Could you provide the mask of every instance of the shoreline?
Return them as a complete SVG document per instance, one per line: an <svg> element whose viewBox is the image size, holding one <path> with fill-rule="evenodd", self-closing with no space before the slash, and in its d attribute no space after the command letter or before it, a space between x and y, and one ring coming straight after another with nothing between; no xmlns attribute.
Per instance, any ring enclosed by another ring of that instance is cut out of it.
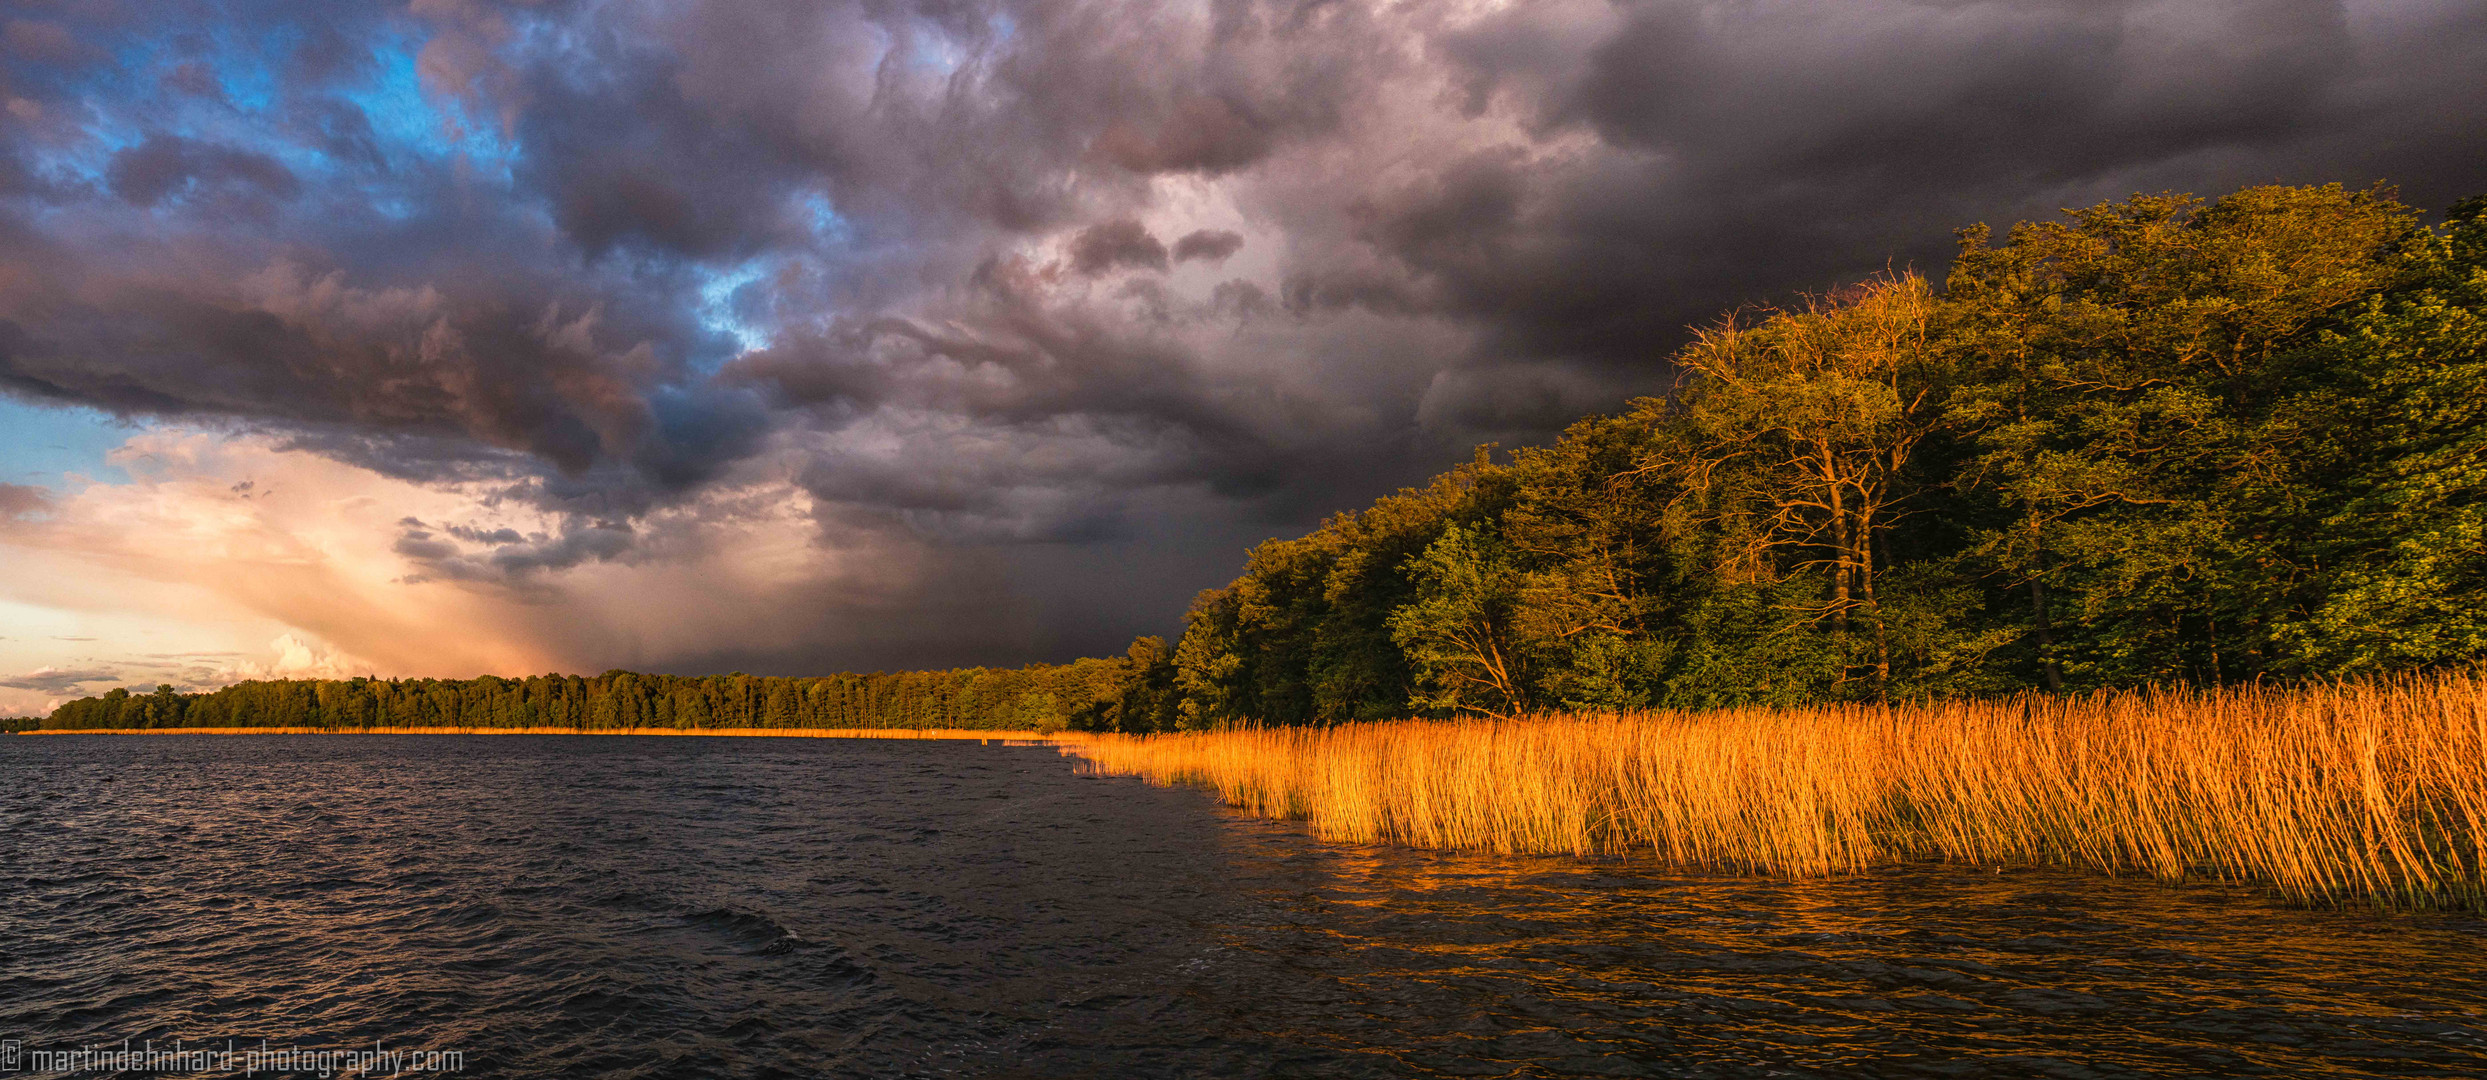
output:
<svg viewBox="0 0 2487 1080"><path fill-rule="evenodd" d="M1922 859L1989 867L2055 866L2181 882L2206 878L2253 881L2301 905L2487 910L2487 679L2473 674L2281 687L2252 686L2200 693L2161 689L2059 698L2029 696L1993 701L1553 715L1511 719L1399 720L1325 728L1267 727L1149 735L892 728L232 727L37 729L20 734L204 734L623 735L950 740L1053 748L1087 774L1202 786L1250 816L1303 823L1321 841L1517 854L1653 857L1662 863L1796 879L1841 876Z"/></svg>
<svg viewBox="0 0 2487 1080"><path fill-rule="evenodd" d="M232 726L228 727L122 728L94 729L33 729L10 734L55 736L98 735L580 735L617 736L710 736L1001 741L1053 743L1055 736L1033 731L950 729L813 729L779 728L629 728L589 729L539 726L521 727L382 726L341 728Z"/></svg>

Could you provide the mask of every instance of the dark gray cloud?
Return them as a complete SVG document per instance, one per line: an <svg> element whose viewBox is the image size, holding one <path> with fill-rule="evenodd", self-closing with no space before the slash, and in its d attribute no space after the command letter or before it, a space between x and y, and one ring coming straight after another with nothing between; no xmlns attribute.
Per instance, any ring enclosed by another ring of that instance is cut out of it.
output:
<svg viewBox="0 0 2487 1080"><path fill-rule="evenodd" d="M1179 262L1197 259L1215 263L1222 262L1242 248L1245 241L1240 233L1230 230L1202 229L1186 234L1177 241L1172 250L1174 260Z"/></svg>
<svg viewBox="0 0 2487 1080"><path fill-rule="evenodd" d="M1135 220L1124 219L1107 222L1084 229L1073 236L1068 247L1073 269L1081 274L1093 276L1124 268L1166 270L1170 264L1167 246Z"/></svg>
<svg viewBox="0 0 2487 1080"><path fill-rule="evenodd" d="M104 668L78 669L61 669L48 667L12 677L0 678L0 687L27 690L56 695L83 693L82 686L91 683L117 682L123 678L121 671Z"/></svg>
<svg viewBox="0 0 2487 1080"><path fill-rule="evenodd" d="M414 518L405 519L393 550L418 568L404 580L416 584L438 580L535 585L540 574L571 568L590 561L612 561L633 555L635 527L626 519L565 516L557 532L522 533L507 527L484 529L452 524L435 530Z"/></svg>
<svg viewBox="0 0 2487 1080"><path fill-rule="evenodd" d="M398 541L412 578L527 589L582 565L668 558L730 489L772 478L808 498L824 544L921 550L910 580L975 579L959 604L1015 607L1003 630L908 636L923 657L1011 659L1011 649L1098 650L1135 629L1158 630L1237 553L1190 561L1150 546L1290 531L1457 460L1470 442L1541 440L1574 416L1659 388L1680 328L1727 306L1849 280L1895 261L1939 268L1955 226L2030 217L2143 189L2216 192L2247 183L2393 180L2423 206L2487 189L2487 10L2472 3L2046 0L1685 3L1562 0L1488 8L1282 0L901 0L655 4L205 0L176 10L112 4L21 4L0 34L0 265L0 367L0 388L24 398L273 434L287 445L422 483L460 484L548 514L540 532L408 524ZM1164 574L1106 589L1117 603L1042 599L1064 579L1085 596L1137 559Z"/></svg>
<svg viewBox="0 0 2487 1080"><path fill-rule="evenodd" d="M177 136L151 134L143 143L114 153L104 173L112 193L138 206L154 207L173 197L200 198L227 195L257 202L274 203L298 196L302 183L289 169L267 154L202 143ZM272 211L267 205L253 205L253 217L265 217Z"/></svg>

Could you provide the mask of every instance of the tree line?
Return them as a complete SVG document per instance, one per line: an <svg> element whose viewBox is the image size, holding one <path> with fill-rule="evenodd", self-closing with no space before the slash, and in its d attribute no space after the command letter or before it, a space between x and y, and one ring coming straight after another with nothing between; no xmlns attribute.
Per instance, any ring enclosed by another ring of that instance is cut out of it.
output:
<svg viewBox="0 0 2487 1080"><path fill-rule="evenodd" d="M1149 732L1247 722L1302 724L1406 716L1892 700L2374 674L2472 663L2487 653L2487 200L2455 205L2431 228L2387 188L2253 187L2224 197L2136 196L2009 229L1966 228L1942 283L1899 271L1799 302L1726 313L1673 355L1674 392L1576 423L1552 444L1499 455L1490 447L1432 482L1252 550L1238 579L1200 595L1174 648L1143 638L1126 656L1055 666L788 679L649 676L244 684L206 695L112 695L63 705L51 726L113 726L177 715L190 725L422 723L714 726L1045 727Z"/></svg>
<svg viewBox="0 0 2487 1080"><path fill-rule="evenodd" d="M552 727L598 730L633 728L877 728L1017 730L1112 729L1139 726L1125 714L1167 712L1150 694L1167 692L1166 680L1149 678L1166 650L1158 638L1142 638L1125 657L1018 668L777 677L747 675L681 676L613 671L598 676L554 675L521 678L293 680L248 681L205 693L185 694L166 684L147 694L122 689L60 705L43 726L55 729L134 729L192 727Z"/></svg>

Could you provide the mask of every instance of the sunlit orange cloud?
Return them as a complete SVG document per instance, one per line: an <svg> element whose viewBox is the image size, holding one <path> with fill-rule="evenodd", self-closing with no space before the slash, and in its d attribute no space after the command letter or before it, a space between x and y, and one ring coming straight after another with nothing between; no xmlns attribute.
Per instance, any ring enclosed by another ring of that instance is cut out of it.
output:
<svg viewBox="0 0 2487 1080"><path fill-rule="evenodd" d="M505 581L443 581L394 549L412 519L486 532L546 533L559 527L549 516L466 486L413 484L308 453L282 450L266 437L160 429L135 436L111 458L134 478L128 483L91 483L56 498L40 512L0 523L10 569L0 575L0 599L20 632L0 636L0 677L21 685L0 688L0 713L41 710L64 696L58 681L87 671L112 673L77 692L158 680L197 685L273 676L526 674L638 664L665 657L776 647L817 630L777 618L789 604L895 604L912 574L904 552L824 548L806 496L781 480L722 485L690 506L650 516L629 556Z"/></svg>

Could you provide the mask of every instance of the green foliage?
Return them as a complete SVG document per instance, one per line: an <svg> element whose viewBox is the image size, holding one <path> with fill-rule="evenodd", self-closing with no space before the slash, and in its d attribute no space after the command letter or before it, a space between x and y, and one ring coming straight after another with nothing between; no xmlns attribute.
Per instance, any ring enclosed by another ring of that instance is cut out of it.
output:
<svg viewBox="0 0 2487 1080"><path fill-rule="evenodd" d="M1526 711L1531 706L1530 674L1520 638L1514 633L1522 592L1522 577L1507 547L1492 532L1472 531L1455 523L1407 565L1415 593L1387 617L1393 640L1404 651L1416 682L1412 705L1430 711L1500 715Z"/></svg>
<svg viewBox="0 0 2487 1080"><path fill-rule="evenodd" d="M2023 589L2043 680L2076 688L2175 680L2210 683L2311 670L2274 636L2334 584L2308 543L2319 525L2308 514L2329 489L2354 481L2319 452L2328 422L2304 404L2343 373L2338 357L2316 358L2303 349L2340 315L2412 275L2414 215L2381 190L2350 192L2336 186L2251 188L2208 204L2188 196L2144 196L2074 212L2069 222L2020 225L2003 246L1987 247L1984 229L1968 230L1946 293L1965 380L1953 410L1977 453L1957 482L1988 502L1973 554L1988 572Z"/></svg>
<svg viewBox="0 0 2487 1080"><path fill-rule="evenodd" d="M2472 200L2450 210L2443 234L2427 236L2410 254L2410 279L2400 287L2368 299L2337 331L2323 333L2305 352L2310 369L2337 373L2336 383L2303 391L2289 402L2297 429L2322 432L2331 446L2331 484L2307 500L2320 515L2310 558L2330 568L2329 587L2302 617L2283 626L2275 636L2311 669L2351 674L2450 664L2487 654L2487 200Z"/></svg>
<svg viewBox="0 0 2487 1080"><path fill-rule="evenodd" d="M1432 544L1448 524L1490 513L1508 499L1508 475L1481 451L1476 460L1440 478L1428 488L1404 490L1361 513L1336 516L1307 538L1269 541L1252 550L1244 573L1227 587L1205 591L1193 604L1186 632L1173 653L1178 726L1195 729L1242 721L1324 723L1405 715L1416 679L1392 632L1390 615L1413 595L1413 585L1401 571L1406 561Z"/></svg>

